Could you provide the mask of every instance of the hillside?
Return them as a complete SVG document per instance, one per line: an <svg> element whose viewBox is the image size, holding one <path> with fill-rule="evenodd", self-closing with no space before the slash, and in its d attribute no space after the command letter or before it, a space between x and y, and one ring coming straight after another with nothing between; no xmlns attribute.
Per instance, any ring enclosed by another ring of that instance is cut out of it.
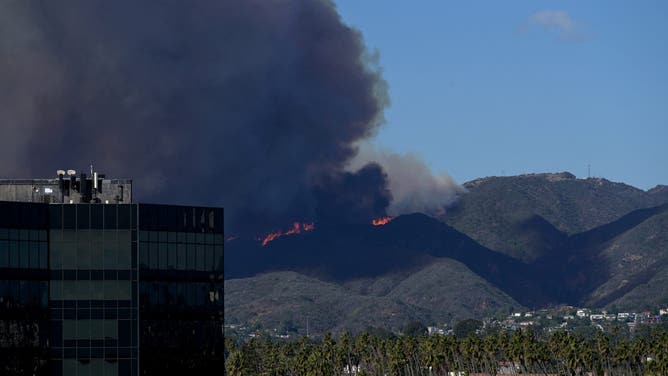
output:
<svg viewBox="0 0 668 376"><path fill-rule="evenodd" d="M252 241L235 241L227 243L225 265L225 277L229 279L247 277L273 271L294 271L321 280L339 283L360 279L374 279L398 272L413 273L438 259L450 259L460 262L479 276L512 296L523 305L533 306L548 303L551 297L535 287L532 270L519 261L484 247L440 221L422 214L413 214L398 217L384 226L359 225L341 226L334 228L317 228L313 231L299 236L282 237L263 247Z"/></svg>
<svg viewBox="0 0 668 376"><path fill-rule="evenodd" d="M371 325L396 330L409 321L444 323L470 317L479 317L520 307L535 308L561 304L594 307L615 307L634 310L668 304L668 203L668 188L660 186L646 192L623 184L597 179L576 179L568 173L480 179L467 184L468 193L439 220L419 213L400 216L383 226L359 225L316 226L314 230L299 235L280 237L263 247L255 239L238 239L225 244L225 285L226 323L254 323L267 327L303 327L300 315L306 315L316 330L359 330Z"/></svg>
<svg viewBox="0 0 668 376"><path fill-rule="evenodd" d="M525 261L532 261L559 248L569 235L587 231L613 221L634 210L655 206L668 202L668 189L664 186L658 186L649 192L621 183L615 183L602 178L577 179L571 173L562 173L534 174L504 177L492 177L477 179L464 184L468 192L462 195L459 201L449 209L441 219L486 247Z"/></svg>
<svg viewBox="0 0 668 376"><path fill-rule="evenodd" d="M585 232L569 236L565 242L551 253L543 256L531 264L532 269L543 276L535 281L543 291L549 290L553 299L558 302L581 306L597 307L606 305L611 301L620 297L643 282L643 278L655 274L658 266L668 261L668 253L662 245L662 240L667 229L664 224L662 218L668 210L668 204L651 208L635 210L614 221Z"/></svg>
<svg viewBox="0 0 668 376"><path fill-rule="evenodd" d="M254 323L266 328L283 328L304 331L308 317L310 331L322 333L327 330L338 332L345 330L358 331L371 327L397 331L407 322L418 320L427 323L455 322L467 318L481 317L500 311L507 312L521 307L517 302L472 272L462 264L451 260L437 260L414 273L406 274L394 273L379 278L352 280L343 284L323 281L294 272L277 272L262 274L248 278L225 280L225 323ZM372 286L384 285L380 289Z"/></svg>
<svg viewBox="0 0 668 376"><path fill-rule="evenodd" d="M606 267L609 271L609 279L592 293L587 302L591 305L614 305L625 308L652 308L656 306L668 304L668 256L668 210L663 210L632 229L611 241L596 257L597 263Z"/></svg>

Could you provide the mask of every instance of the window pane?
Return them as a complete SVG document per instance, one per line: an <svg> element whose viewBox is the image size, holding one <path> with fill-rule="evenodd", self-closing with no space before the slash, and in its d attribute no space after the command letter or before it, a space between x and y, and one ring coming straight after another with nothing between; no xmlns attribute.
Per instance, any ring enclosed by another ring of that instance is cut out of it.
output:
<svg viewBox="0 0 668 376"><path fill-rule="evenodd" d="M117 320L104 320L104 337L106 338L117 339L118 337L118 329Z"/></svg>
<svg viewBox="0 0 668 376"><path fill-rule="evenodd" d="M64 242L68 242L75 243L77 240L77 234L75 230L63 230L62 233L62 241Z"/></svg>
<svg viewBox="0 0 668 376"><path fill-rule="evenodd" d="M104 337L104 321L102 320L90 320L90 325L91 339L103 339Z"/></svg>
<svg viewBox="0 0 668 376"><path fill-rule="evenodd" d="M91 359L89 364L87 365L90 369L90 375L95 376L108 376L104 374L104 360L102 359ZM82 376L81 374L78 376ZM115 376L117 375L112 375Z"/></svg>
<svg viewBox="0 0 668 376"><path fill-rule="evenodd" d="M90 208L90 219L91 223L90 224L92 229L102 229L103 227L103 206L101 205L91 205Z"/></svg>
<svg viewBox="0 0 668 376"><path fill-rule="evenodd" d="M215 270L223 270L223 254L224 250L223 245L216 245L215 248Z"/></svg>
<svg viewBox="0 0 668 376"><path fill-rule="evenodd" d="M177 265L176 264L176 244L169 243L168 250L167 269L175 269Z"/></svg>
<svg viewBox="0 0 668 376"><path fill-rule="evenodd" d="M54 243L54 248L57 246L61 255L61 263L62 269L76 269L77 260L76 257L76 248L75 243Z"/></svg>
<svg viewBox="0 0 668 376"><path fill-rule="evenodd" d="M42 269L47 269L48 265L48 250L47 243L45 242L40 242L39 245L39 267Z"/></svg>
<svg viewBox="0 0 668 376"><path fill-rule="evenodd" d="M118 240L120 248L121 247L130 247L132 239L132 231L130 230L119 230L117 233Z"/></svg>
<svg viewBox="0 0 668 376"><path fill-rule="evenodd" d="M95 270L99 270L103 269L104 261L104 252L103 243L99 242L91 243L90 254L90 269Z"/></svg>
<svg viewBox="0 0 668 376"><path fill-rule="evenodd" d="M78 291L74 281L62 281L62 300L76 300Z"/></svg>
<svg viewBox="0 0 668 376"><path fill-rule="evenodd" d="M132 205L124 204L120 204L122 205L118 205L118 228L127 229L131 228L132 222Z"/></svg>
<svg viewBox="0 0 668 376"><path fill-rule="evenodd" d="M53 300L63 300L63 296L62 289L63 287L62 282L63 281L53 280L49 282L50 284L50 299Z"/></svg>
<svg viewBox="0 0 668 376"><path fill-rule="evenodd" d="M58 228L62 227L62 205L49 205L49 213L50 221L49 226L53 228Z"/></svg>
<svg viewBox="0 0 668 376"><path fill-rule="evenodd" d="M131 244L120 243L118 250L118 269L126 270L131 268Z"/></svg>
<svg viewBox="0 0 668 376"><path fill-rule="evenodd" d="M100 282L101 281L91 281L90 299L93 300L104 300L105 298L103 286Z"/></svg>
<svg viewBox="0 0 668 376"><path fill-rule="evenodd" d="M156 243L150 243L149 248L149 268L154 270L158 268L158 244Z"/></svg>
<svg viewBox="0 0 668 376"><path fill-rule="evenodd" d="M108 281L110 280L106 280L104 281L96 281L96 283L98 283L103 286L104 295L104 299L107 300L117 300L116 295L117 283L118 282L114 280Z"/></svg>
<svg viewBox="0 0 668 376"><path fill-rule="evenodd" d="M13 240L9 242L10 251L9 249L9 266L12 268L18 268L19 266L19 245L18 241L14 240Z"/></svg>
<svg viewBox="0 0 668 376"><path fill-rule="evenodd" d="M187 248L185 244L177 244L177 269L181 270L185 270L187 265Z"/></svg>
<svg viewBox="0 0 668 376"><path fill-rule="evenodd" d="M119 370L118 369L118 362L112 362L104 361L104 375L106 376L110 376L108 375L114 376L118 375Z"/></svg>
<svg viewBox="0 0 668 376"><path fill-rule="evenodd" d="M73 281L76 288L76 298L74 298L78 300L85 299L90 299L91 297L91 281L87 280L80 280L78 281Z"/></svg>
<svg viewBox="0 0 668 376"><path fill-rule="evenodd" d="M140 266L145 268L148 267L149 263L148 250L148 243L143 242L139 243L140 262Z"/></svg>
<svg viewBox="0 0 668 376"><path fill-rule="evenodd" d="M79 231L78 235L77 248L77 265L78 269L90 269L91 257L91 245L92 235L90 231Z"/></svg>
<svg viewBox="0 0 668 376"><path fill-rule="evenodd" d="M20 256L20 267L23 268L27 268L30 266L29 263L30 250L29 243L28 241L21 241L20 243L19 241L20 252L19 250Z"/></svg>
<svg viewBox="0 0 668 376"><path fill-rule="evenodd" d="M205 246L205 252L206 262L205 267L207 271L210 271L215 269L214 260L215 260L214 247L211 245L207 245L209 246Z"/></svg>
<svg viewBox="0 0 668 376"><path fill-rule="evenodd" d="M158 261L159 269L163 270L167 269L167 243L159 243L159 259Z"/></svg>
<svg viewBox="0 0 668 376"><path fill-rule="evenodd" d="M118 281L118 300L130 300L132 297L132 285L131 281Z"/></svg>
<svg viewBox="0 0 668 376"><path fill-rule="evenodd" d="M201 245L197 245L196 247L197 251L197 270L202 271L206 270L206 257L205 246Z"/></svg>
<svg viewBox="0 0 668 376"><path fill-rule="evenodd" d="M29 262L30 264L30 268L37 269L40 267L39 256L39 243L37 242L30 242L29 246L30 254L30 258Z"/></svg>
<svg viewBox="0 0 668 376"><path fill-rule="evenodd" d="M105 205L104 208L104 227L107 229L115 229L117 226L117 205Z"/></svg>
<svg viewBox="0 0 668 376"><path fill-rule="evenodd" d="M76 212L77 218L77 228L82 229L86 229L90 228L90 205L86 204L78 204Z"/></svg>
<svg viewBox="0 0 668 376"><path fill-rule="evenodd" d="M66 340L77 339L77 331L76 333L77 327L77 321L75 320L63 320L63 339Z"/></svg>
<svg viewBox="0 0 668 376"><path fill-rule="evenodd" d="M188 256L186 268L188 270L195 270L196 268L195 260L196 258L196 249L194 245L187 245L187 258Z"/></svg>
<svg viewBox="0 0 668 376"><path fill-rule="evenodd" d="M4 268L8 267L9 263L9 242L6 240L0 240L0 268Z"/></svg>
<svg viewBox="0 0 668 376"><path fill-rule="evenodd" d="M77 326L77 339L87 339L91 338L91 320L78 320L77 322L76 320Z"/></svg>
<svg viewBox="0 0 668 376"><path fill-rule="evenodd" d="M103 283L104 289L104 296L105 300L127 300L131 299L131 285L130 281L98 281Z"/></svg>
<svg viewBox="0 0 668 376"><path fill-rule="evenodd" d="M40 287L39 288L40 293L39 297L40 301L40 305L45 309L48 305L48 296L49 288L48 286L49 282L45 281L43 281L39 283Z"/></svg>
<svg viewBox="0 0 668 376"><path fill-rule="evenodd" d="M64 359L63 362L63 375L77 375L78 361L75 359Z"/></svg>
<svg viewBox="0 0 668 376"><path fill-rule="evenodd" d="M116 243L114 239L105 241L104 246L104 269L109 270L117 269L117 253L115 247Z"/></svg>
<svg viewBox="0 0 668 376"><path fill-rule="evenodd" d="M118 340L119 346L129 346L131 342L130 343L131 331L131 321L127 320L118 320Z"/></svg>

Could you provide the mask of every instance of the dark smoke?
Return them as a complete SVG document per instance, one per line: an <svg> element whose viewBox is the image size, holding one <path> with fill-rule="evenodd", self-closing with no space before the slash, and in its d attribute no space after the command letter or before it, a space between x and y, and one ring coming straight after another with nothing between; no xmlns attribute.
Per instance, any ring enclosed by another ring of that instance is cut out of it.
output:
<svg viewBox="0 0 668 376"><path fill-rule="evenodd" d="M359 32L343 24L331 0L200 0L196 1L80 0L54 1L0 1L0 83L0 177L53 176L56 169L85 168L91 161L109 176L134 178L136 195L141 201L225 206L228 231L242 233L284 226L294 220L313 220L317 205L315 192L322 192L323 181L346 188L343 199L332 198L331 186L327 197L338 204L369 190L362 184L344 183L353 176L342 169L355 154L354 142L372 136L381 123L387 94L378 68L368 56ZM385 179L377 178L371 192L384 191ZM371 215L385 210L373 204ZM379 170L372 166L360 176Z"/></svg>
<svg viewBox="0 0 668 376"><path fill-rule="evenodd" d="M385 216L387 208L391 201L392 196L388 188L387 176L380 165L371 162L355 173L347 172L328 178L314 190L317 202L317 217L320 225L326 225L370 223L372 219Z"/></svg>

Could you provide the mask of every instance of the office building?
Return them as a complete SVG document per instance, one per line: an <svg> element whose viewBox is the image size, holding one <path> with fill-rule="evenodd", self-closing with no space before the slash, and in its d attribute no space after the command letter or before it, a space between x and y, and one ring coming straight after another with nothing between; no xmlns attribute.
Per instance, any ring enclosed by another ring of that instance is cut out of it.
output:
<svg viewBox="0 0 668 376"><path fill-rule="evenodd" d="M87 376L132 376L190 369L211 369L219 363L215 353L222 347L223 231L223 208L211 208L131 203L132 182L128 180L109 180L97 174L76 176L59 171L57 179L0 180L0 373Z"/></svg>

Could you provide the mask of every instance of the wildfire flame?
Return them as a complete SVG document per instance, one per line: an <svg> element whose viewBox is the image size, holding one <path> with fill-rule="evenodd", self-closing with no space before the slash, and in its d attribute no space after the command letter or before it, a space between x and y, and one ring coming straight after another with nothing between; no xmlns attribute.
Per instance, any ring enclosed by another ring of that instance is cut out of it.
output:
<svg viewBox="0 0 668 376"><path fill-rule="evenodd" d="M306 223L294 222L291 229L283 232L282 231L274 232L268 234L263 237L259 238L263 247L267 245L270 242L282 236L286 236L290 235L299 234L303 232L312 231L315 227L313 223Z"/></svg>
<svg viewBox="0 0 668 376"><path fill-rule="evenodd" d="M393 217L389 216L384 217L378 218L372 220L372 225L375 226L381 226L386 224L392 221Z"/></svg>

